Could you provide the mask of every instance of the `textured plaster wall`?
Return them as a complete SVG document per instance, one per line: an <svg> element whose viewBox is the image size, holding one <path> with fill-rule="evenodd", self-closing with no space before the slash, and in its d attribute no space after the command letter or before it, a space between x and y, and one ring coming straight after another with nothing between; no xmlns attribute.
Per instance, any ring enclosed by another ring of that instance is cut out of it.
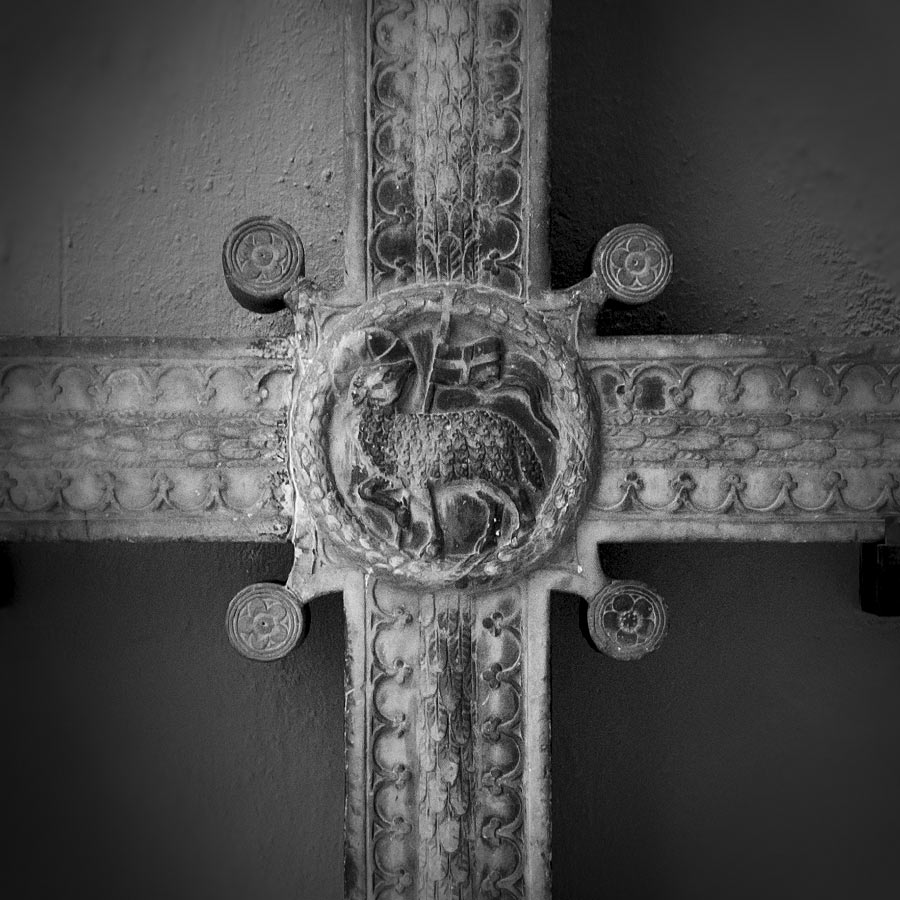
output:
<svg viewBox="0 0 900 900"><path fill-rule="evenodd" d="M841 3L817 0L750 0L728 3L711 0L585 3L555 2L552 158L554 272L561 284L582 272L593 237L621 221L646 220L663 229L676 255L675 279L664 300L628 315L607 315L601 323L604 331L781 333L795 335L900 333L900 173L900 83L895 66L900 10L888 0Z"/></svg>
<svg viewBox="0 0 900 900"><path fill-rule="evenodd" d="M13 897L334 899L340 896L342 620L335 598L315 601L310 636L298 653L272 667L249 663L230 651L221 625L228 599L247 582L284 577L291 557L285 546L61 544L7 547L0 558L3 809L13 833L0 847L4 892ZM673 630L660 652L636 665L617 664L593 651L582 636L578 601L559 597L552 618L555 885L558 898L698 898L891 896L900 882L894 838L900 825L900 622L866 617L858 609L853 546L642 545L603 551L611 574L644 578L669 599ZM676 254L676 278L666 296L647 308L603 313L604 331L900 334L900 87L893 50L900 19L890 2L556 2L553 36L552 142L554 282L563 285L583 276L593 242L615 223L644 219L664 229ZM280 214L301 228L310 272L331 283L340 280L342 209L340 4L281 0L60 4L6 5L0 38L4 123L0 171L0 333L262 335L285 328L283 317L255 318L230 301L219 274L220 242L232 223L257 211Z"/></svg>
<svg viewBox="0 0 900 900"><path fill-rule="evenodd" d="M284 319L264 320L246 314L231 301L221 277L221 244L230 227L246 216L262 212L283 216L300 228L317 276L330 284L341 281L343 212L340 0L307 3L294 0L167 0L96 0L75 4L38 0L30 4L11 5L0 36L5 139L0 170L0 332L91 335L260 335L285 327Z"/></svg>

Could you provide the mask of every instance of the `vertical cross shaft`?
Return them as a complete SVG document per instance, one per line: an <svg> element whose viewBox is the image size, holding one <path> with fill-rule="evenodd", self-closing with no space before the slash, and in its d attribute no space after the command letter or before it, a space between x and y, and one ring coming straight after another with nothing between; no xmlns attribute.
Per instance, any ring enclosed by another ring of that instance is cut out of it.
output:
<svg viewBox="0 0 900 900"><path fill-rule="evenodd" d="M494 592L442 591L428 594L402 591L368 580L363 591L345 590L348 629L346 732L347 739L346 890L347 897L416 897L443 898L510 897L549 898L549 720L547 670L547 592L527 583Z"/></svg>
<svg viewBox="0 0 900 900"><path fill-rule="evenodd" d="M443 588L428 592L391 586L372 576L357 576L344 587L347 628L346 709L346 895L350 898L549 898L549 722L547 618L549 591L540 576L502 590ZM546 3L486 2L372 2L356 6L348 19L348 135L356 188L366 195L349 198L358 220L348 231L348 287L365 285L370 298L403 285L453 282L497 288L523 299L548 287L546 208Z"/></svg>
<svg viewBox="0 0 900 900"><path fill-rule="evenodd" d="M402 0L390 3L372 0L354 5L347 22L347 116L350 223L347 244L348 282L378 292L406 282L455 281L496 286L523 297L548 287L547 112L548 0L526 3L513 0Z"/></svg>

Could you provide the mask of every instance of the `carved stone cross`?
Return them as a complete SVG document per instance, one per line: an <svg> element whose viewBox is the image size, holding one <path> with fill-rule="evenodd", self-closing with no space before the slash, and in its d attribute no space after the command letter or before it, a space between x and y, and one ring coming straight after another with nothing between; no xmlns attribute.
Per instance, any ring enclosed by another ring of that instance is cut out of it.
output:
<svg viewBox="0 0 900 900"><path fill-rule="evenodd" d="M665 604L645 584L608 581L599 566L599 542L692 539L883 541L884 560L895 559L885 528L900 512L900 350L889 340L839 341L812 349L777 340L728 337L597 338L594 313L607 300L643 304L665 288L673 260L661 236L645 225L623 225L599 241L588 278L565 291L550 288L547 237L547 0L371 0L353 5L346 22L347 276L343 289L329 294L304 277L303 244L289 224L262 216L234 228L222 251L226 280L236 299L257 312L289 308L296 322L293 338L248 345L218 341L7 339L0 344L0 533L3 538L292 540L296 557L287 585L257 584L240 591L228 609L229 637L252 660L278 659L303 638L306 600L325 593L343 593L347 621L345 879L347 898L550 898L550 756L547 622L551 590L578 592L590 601L588 623L596 646L615 657L632 660L655 648L667 629ZM872 604L890 599L876 572Z"/></svg>

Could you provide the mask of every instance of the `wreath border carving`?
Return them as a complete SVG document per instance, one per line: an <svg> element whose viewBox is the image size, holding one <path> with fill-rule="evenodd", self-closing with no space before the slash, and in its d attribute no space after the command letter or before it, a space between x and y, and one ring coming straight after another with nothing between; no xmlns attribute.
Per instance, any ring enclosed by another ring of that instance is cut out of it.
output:
<svg viewBox="0 0 900 900"><path fill-rule="evenodd" d="M291 414L292 440L291 467L298 495L324 536L344 559L362 567L367 572L399 583L432 586L466 583L495 584L534 568L557 549L577 522L589 496L598 461L596 401L593 387L573 351L549 329L540 315L495 289L441 285L425 287L417 286L396 289L346 315L339 330L326 338L302 373L298 371ZM448 292L452 292L451 315L479 317L491 331L499 332L513 348L530 356L546 371L558 421L557 470L536 515L534 528L520 544L515 541L472 558L422 559L418 554L399 548L371 533L341 498L328 458L326 442L332 381L328 364L340 335L361 328L396 328L395 322L444 309Z"/></svg>

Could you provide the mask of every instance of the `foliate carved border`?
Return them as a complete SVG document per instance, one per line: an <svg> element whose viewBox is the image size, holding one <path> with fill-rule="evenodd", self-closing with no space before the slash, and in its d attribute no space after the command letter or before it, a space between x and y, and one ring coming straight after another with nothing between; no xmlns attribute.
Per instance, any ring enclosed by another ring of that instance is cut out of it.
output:
<svg viewBox="0 0 900 900"><path fill-rule="evenodd" d="M420 834L416 896L452 896L454 885L470 883L475 866L474 851L475 749L477 741L473 732L477 717L477 678L474 665L473 604L471 598L452 594L424 597L420 621L419 686L419 713L417 717L419 830Z"/></svg>
<svg viewBox="0 0 900 900"><path fill-rule="evenodd" d="M376 291L414 282L463 281L502 289L515 296L524 296L527 289L528 243L524 220L526 203L523 170L527 163L528 144L524 58L529 46L526 5L508 0L449 0L425 5L408 0L372 0L369 7L369 61L367 110L369 138L369 251L371 274Z"/></svg>
<svg viewBox="0 0 900 900"><path fill-rule="evenodd" d="M771 499L756 506L748 500L748 484L740 472L728 472L721 476L721 499L708 505L697 499L698 484L691 472L682 470L668 482L668 496L657 503L645 499L646 485L638 471L629 471L620 483L621 496L608 506L595 502L588 508L596 513L608 514L633 511L659 515L681 513L705 516L728 514L759 516L819 516L825 514L855 519L861 516L900 513L900 480L894 473L886 473L878 486L877 496L870 503L857 506L847 501L844 494L849 482L839 471L826 472L820 482L823 496L820 501L809 504L803 502L799 483L790 471L783 470L771 479ZM798 477L808 481L801 472Z"/></svg>
<svg viewBox="0 0 900 900"><path fill-rule="evenodd" d="M370 698L368 705L368 791L370 805L367 861L364 866L368 873L373 896L383 898L413 896L418 862L418 848L416 828L417 792L416 774L418 770L415 726L417 696L416 681L412 676L419 657L418 611L415 606L369 580L366 589L365 613L367 620ZM347 778L361 777L362 772L350 771Z"/></svg>
<svg viewBox="0 0 900 900"><path fill-rule="evenodd" d="M266 540L284 538L290 526L291 499L286 466L286 421L292 369L287 341L266 342L255 346L221 341L12 339L0 341L0 532L7 538L179 538Z"/></svg>
<svg viewBox="0 0 900 900"><path fill-rule="evenodd" d="M368 725L370 736L368 758L370 810L367 854L371 896L389 899L416 896L452 897L519 898L526 897L524 768L526 755L524 736L522 593L519 588L482 595L449 591L418 596L369 581L366 591L368 660L371 668Z"/></svg>
<svg viewBox="0 0 900 900"><path fill-rule="evenodd" d="M834 534L835 523L877 530L885 515L900 512L900 353L890 341L876 341L816 352L777 341L698 337L594 342L590 349L590 371L601 398L602 475L587 518L609 521L643 518L654 524L652 538L691 537L687 522L727 521L730 537L739 537L745 524L747 538L764 538L766 533L754 530L762 522L804 522L803 539ZM684 522L671 536L661 522ZM784 532L775 530L771 535L783 539Z"/></svg>
<svg viewBox="0 0 900 900"><path fill-rule="evenodd" d="M530 600L520 586L488 596L479 608L477 668L478 672L477 726L481 739L478 745L480 752L476 762L479 857L474 896L494 899L530 897L526 874L525 807L528 800L524 786L524 770L528 754L525 744L523 614L522 605ZM542 760L531 758L530 765L539 766ZM546 648L536 647L535 652L546 652Z"/></svg>

